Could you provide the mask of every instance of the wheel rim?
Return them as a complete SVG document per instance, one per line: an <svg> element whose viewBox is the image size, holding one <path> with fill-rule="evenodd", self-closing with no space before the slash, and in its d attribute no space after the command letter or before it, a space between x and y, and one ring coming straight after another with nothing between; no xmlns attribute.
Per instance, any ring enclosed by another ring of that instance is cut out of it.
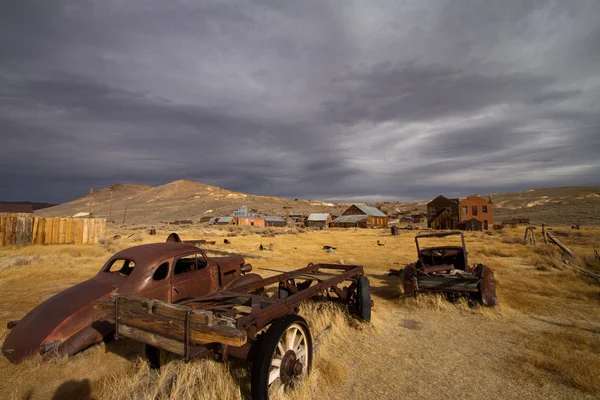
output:
<svg viewBox="0 0 600 400"><path fill-rule="evenodd" d="M308 347L308 341L305 328L298 323L294 323L288 327L278 340L277 345L271 359L268 383L270 392L284 393L287 389L292 388L302 379L308 374L308 366L309 356L307 351Z"/></svg>

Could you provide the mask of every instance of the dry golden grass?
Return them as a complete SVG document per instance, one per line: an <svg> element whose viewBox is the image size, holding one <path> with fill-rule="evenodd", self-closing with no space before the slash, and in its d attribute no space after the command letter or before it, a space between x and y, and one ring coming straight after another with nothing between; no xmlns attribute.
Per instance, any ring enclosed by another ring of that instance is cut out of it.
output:
<svg viewBox="0 0 600 400"><path fill-rule="evenodd" d="M467 239L470 264L484 263L495 270L500 306L490 310L464 301L450 302L442 296L431 295L408 299L401 298L401 278L387 276L388 268L398 269L415 260L414 232L403 232L395 238L383 231L365 230L333 230L267 237L252 235L232 237L228 230L202 230L180 232L183 238L211 238L217 241L216 250L257 254L265 258L250 260L255 272L268 276L276 273L261 268L288 270L304 266L309 262L337 262L363 265L371 281L374 304L372 324L357 323L339 306L321 302L307 302L301 309L315 337L331 324L331 332L323 341L315 358L313 373L289 398L298 400L317 398L482 398L592 398L599 395L600 355L600 286L564 264L562 255L552 246L541 243L535 248L521 244L523 229L509 230L492 235L469 233ZM0 359L1 398L47 399L59 394L68 398L131 399L242 399L248 392L248 373L244 363L234 361L224 364L202 359L186 364L174 359L158 372L151 371L141 359L142 347L132 341L121 340L91 348L71 359L61 358L44 363L32 360L16 365ZM113 252L133 245L163 240L169 232L159 231L157 236L149 236L142 230L120 229L121 240L106 240L103 246L48 246L0 248L0 340L7 334L4 322L19 318L52 294L94 275ZM581 260L579 265L594 268L592 246L600 240L600 229L587 228L576 234L561 236L561 240L571 248ZM258 252L259 243L273 244L273 251ZM337 250L331 254L322 250L323 245L336 246ZM387 241L384 247L377 246L377 240ZM226 236L232 245L222 244Z"/></svg>

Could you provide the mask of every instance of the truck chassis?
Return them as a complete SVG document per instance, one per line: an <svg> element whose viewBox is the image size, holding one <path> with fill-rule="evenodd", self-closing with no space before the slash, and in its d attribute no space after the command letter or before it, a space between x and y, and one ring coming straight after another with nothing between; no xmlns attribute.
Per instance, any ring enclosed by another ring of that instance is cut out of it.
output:
<svg viewBox="0 0 600 400"><path fill-rule="evenodd" d="M241 286L174 304L139 297L115 295L96 303L96 307L106 312L115 321L115 336L129 338L146 344L146 355L152 367L160 367L160 349L176 354L188 361L199 357L212 355L215 359L226 360L229 356L249 361L251 365L251 396L256 399L268 398L271 391L285 392L310 373L313 355L312 337L306 321L298 315L302 301L319 296L328 300L342 302L362 320L369 321L371 316L371 302L369 281L364 275L362 266L311 263L307 267L283 273Z"/></svg>

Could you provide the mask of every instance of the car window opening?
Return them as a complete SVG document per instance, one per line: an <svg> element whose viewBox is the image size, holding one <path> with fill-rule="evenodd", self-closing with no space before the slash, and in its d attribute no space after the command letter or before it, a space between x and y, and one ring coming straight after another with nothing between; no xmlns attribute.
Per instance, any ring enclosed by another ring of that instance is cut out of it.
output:
<svg viewBox="0 0 600 400"><path fill-rule="evenodd" d="M188 255L190 256L180 257L175 264L174 271L174 275L177 275L202 269L202 268L206 267L207 263L204 257L195 255Z"/></svg>
<svg viewBox="0 0 600 400"><path fill-rule="evenodd" d="M168 276L169 270L169 264L170 263L166 262L157 267L153 275L153 280L156 281L164 280Z"/></svg>
<svg viewBox="0 0 600 400"><path fill-rule="evenodd" d="M135 265L134 261L123 259L118 259L113 261L110 265L105 268L104 272L118 275L127 277L133 272Z"/></svg>

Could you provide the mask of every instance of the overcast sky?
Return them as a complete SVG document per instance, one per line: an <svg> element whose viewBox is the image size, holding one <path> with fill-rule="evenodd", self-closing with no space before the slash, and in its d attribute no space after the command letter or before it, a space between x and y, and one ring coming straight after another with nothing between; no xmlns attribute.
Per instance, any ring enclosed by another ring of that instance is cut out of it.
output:
<svg viewBox="0 0 600 400"><path fill-rule="evenodd" d="M440 193L454 196L552 186L600 184L600 1L416 0L263 1L151 0L5 0L0 2L0 200L68 201L89 191L123 181L156 185L179 179L197 180L237 191L294 198L364 200L428 199Z"/></svg>

